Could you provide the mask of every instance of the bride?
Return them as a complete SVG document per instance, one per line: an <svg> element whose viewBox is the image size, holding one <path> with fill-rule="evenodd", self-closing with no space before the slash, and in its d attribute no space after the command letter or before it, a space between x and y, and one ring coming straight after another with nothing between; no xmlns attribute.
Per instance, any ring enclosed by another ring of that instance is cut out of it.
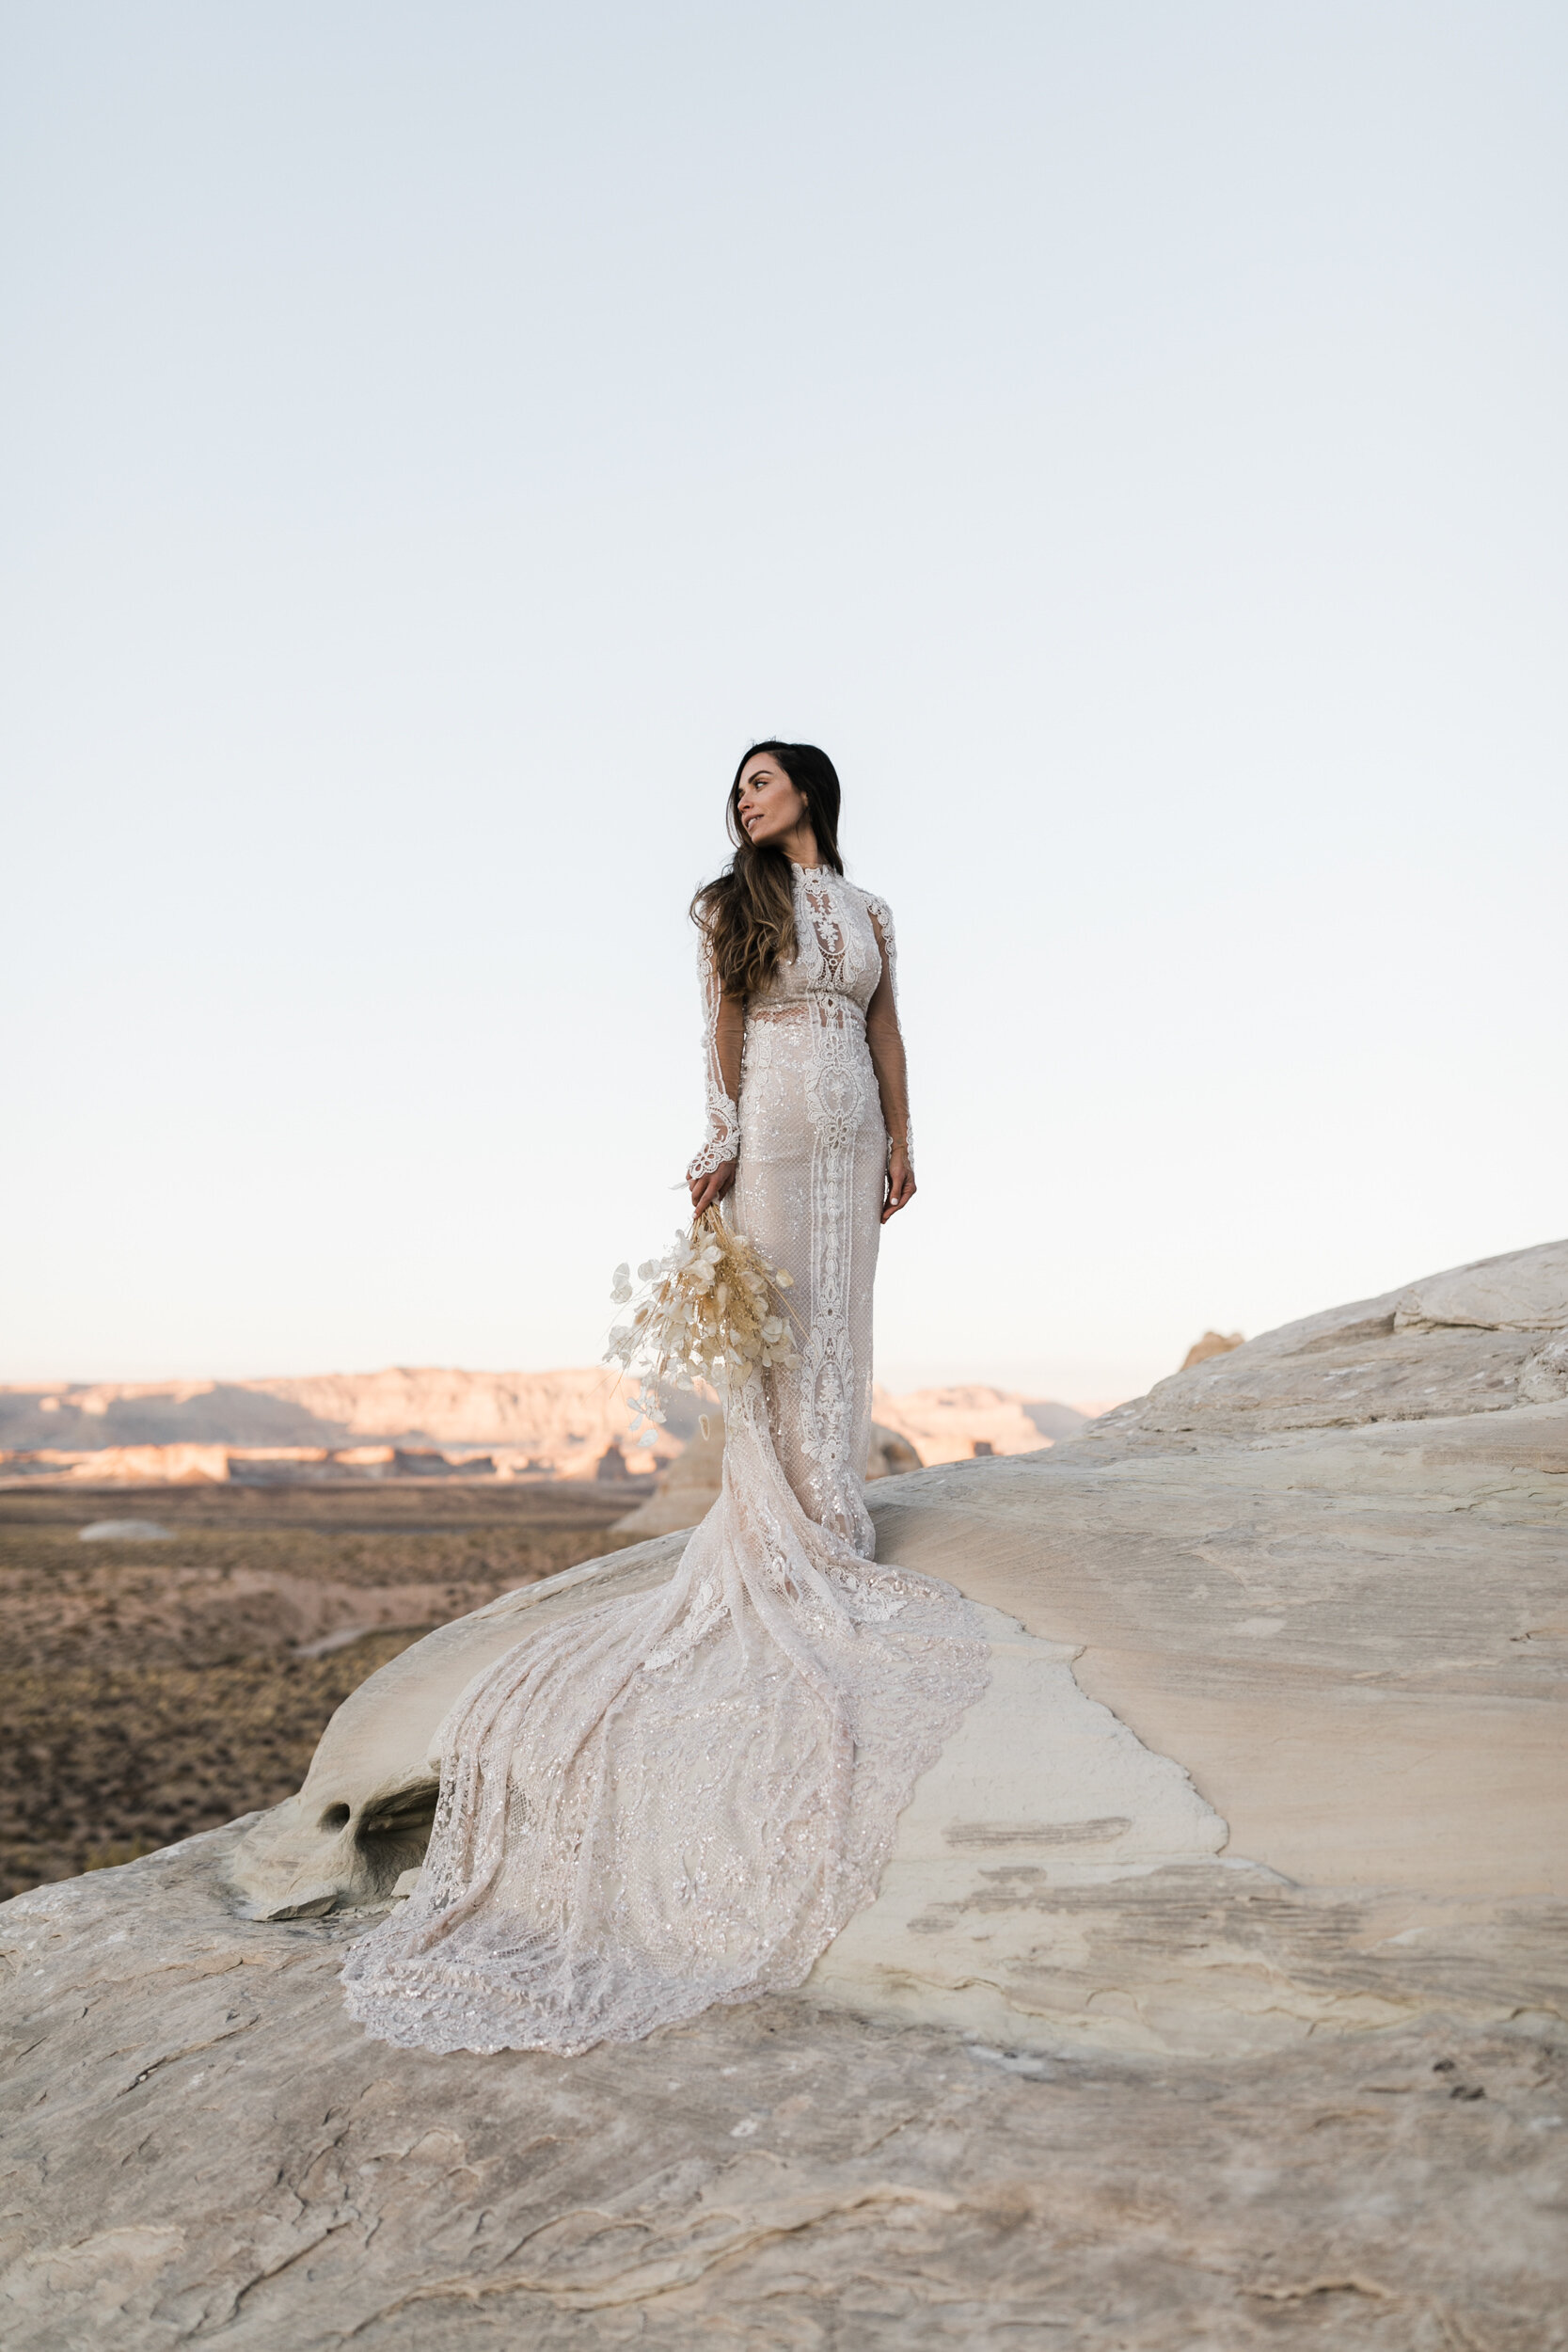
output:
<svg viewBox="0 0 1568 2352"><path fill-rule="evenodd" d="M431 1844L415 1894L355 1947L343 1972L349 2009L380 2040L432 2049L545 2048L567 2055L692 2017L709 2006L797 1987L852 1914L871 1901L913 1785L988 1680L987 1648L973 1608L947 1584L874 1562L875 1536L863 1494L870 1432L872 1292L880 1227L914 1197L904 1055L895 1000L894 928L887 904L846 880L836 839L841 790L832 761L814 746L768 741L747 753L728 795L734 858L695 898L705 1014L709 1136L688 1171L694 1215L732 1195L735 1222L767 1261L793 1277L799 1357L729 1388L721 1492L662 1589L609 1599L524 1638L464 1691L438 1734L442 1781Z"/></svg>

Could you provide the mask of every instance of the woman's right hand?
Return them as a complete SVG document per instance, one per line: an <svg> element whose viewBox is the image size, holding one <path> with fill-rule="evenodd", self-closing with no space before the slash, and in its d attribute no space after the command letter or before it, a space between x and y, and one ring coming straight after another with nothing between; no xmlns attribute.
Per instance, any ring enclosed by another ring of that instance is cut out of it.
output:
<svg viewBox="0 0 1568 2352"><path fill-rule="evenodd" d="M705 1176L689 1178L693 1217L699 1216L728 1192L735 1182L738 1162L733 1158L721 1163Z"/></svg>
<svg viewBox="0 0 1568 2352"><path fill-rule="evenodd" d="M914 1197L917 1188L907 1149L902 1144L890 1147L884 1199L879 1221L884 1224Z"/></svg>

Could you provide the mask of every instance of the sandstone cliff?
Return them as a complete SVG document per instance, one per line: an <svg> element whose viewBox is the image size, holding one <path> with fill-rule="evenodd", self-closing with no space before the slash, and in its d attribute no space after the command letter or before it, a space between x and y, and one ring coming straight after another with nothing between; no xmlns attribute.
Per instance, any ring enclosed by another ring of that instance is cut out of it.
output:
<svg viewBox="0 0 1568 2352"><path fill-rule="evenodd" d="M404 1448L486 1449L495 1471L593 1478L613 1446L634 1476L665 1470L697 1431L702 1396L672 1396L663 1426L631 1438L630 1386L603 1366L538 1373L483 1373L451 1368L400 1369L245 1382L104 1383L0 1389L0 1478L36 1475L105 1482L285 1476L291 1456L302 1474L373 1467L361 1441ZM895 1396L877 1391L878 1423L914 1450L898 1467L1027 1452L1079 1432L1085 1417L1069 1405L1026 1400L994 1388L970 1385Z"/></svg>
<svg viewBox="0 0 1568 2352"><path fill-rule="evenodd" d="M102 1453L103 1475L156 1475L155 1468L136 1465L129 1450L173 1446L260 1450L314 1449L325 1457L368 1440L388 1444L486 1448L498 1468L569 1477L593 1476L610 1446L618 1445L634 1473L650 1470L672 1459L696 1426L699 1400L674 1399L666 1426L632 1444L630 1394L626 1383L602 1365L541 1373L483 1373L448 1368L410 1369L244 1382L98 1383L0 1390L0 1446L13 1456L46 1450L61 1469L85 1453ZM118 1473L106 1459L113 1450L123 1457Z"/></svg>
<svg viewBox="0 0 1568 2352"><path fill-rule="evenodd" d="M1032 1402L1016 1393L979 1384L960 1384L895 1395L879 1389L875 1393L874 1410L877 1422L905 1438L925 1467L972 1458L1026 1454L1076 1435L1086 1425L1086 1417L1072 1406L1055 1402Z"/></svg>

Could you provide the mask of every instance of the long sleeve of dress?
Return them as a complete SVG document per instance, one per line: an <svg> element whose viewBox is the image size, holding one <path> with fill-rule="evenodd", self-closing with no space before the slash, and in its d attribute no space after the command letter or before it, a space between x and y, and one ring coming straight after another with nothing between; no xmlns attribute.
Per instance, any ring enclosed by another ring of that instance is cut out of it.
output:
<svg viewBox="0 0 1568 2352"><path fill-rule="evenodd" d="M724 1002L709 945L705 939L701 944L699 961L705 1020L705 1069L709 1137L686 1170L689 1179L702 1178L738 1155L740 1145L739 1117L736 1103L727 1085L720 1049L721 1014Z"/></svg>
<svg viewBox="0 0 1568 2352"><path fill-rule="evenodd" d="M867 909L883 957L883 977L866 1010L867 1042L877 1078L890 1147L902 1146L912 1160L912 1125L910 1115L907 1064L897 1005L896 944L891 909L883 899L868 897Z"/></svg>

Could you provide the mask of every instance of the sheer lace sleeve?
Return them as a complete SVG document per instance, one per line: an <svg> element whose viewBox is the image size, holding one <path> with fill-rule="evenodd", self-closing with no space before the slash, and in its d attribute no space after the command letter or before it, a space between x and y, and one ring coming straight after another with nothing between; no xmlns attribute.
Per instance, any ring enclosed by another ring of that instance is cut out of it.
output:
<svg viewBox="0 0 1568 2352"><path fill-rule="evenodd" d="M738 1155L740 1143L739 1117L736 1101L728 1089L720 1051L720 1022L723 999L708 945L705 939L700 945L699 962L705 1018L705 1066L709 1137L686 1170L689 1179L702 1178Z"/></svg>
<svg viewBox="0 0 1568 2352"><path fill-rule="evenodd" d="M891 1148L901 1143L912 1160L912 1125L910 1115L906 1057L897 1006L895 935L891 909L883 899L867 896L867 910L882 954L883 975L866 1010L867 1041L877 1077Z"/></svg>

